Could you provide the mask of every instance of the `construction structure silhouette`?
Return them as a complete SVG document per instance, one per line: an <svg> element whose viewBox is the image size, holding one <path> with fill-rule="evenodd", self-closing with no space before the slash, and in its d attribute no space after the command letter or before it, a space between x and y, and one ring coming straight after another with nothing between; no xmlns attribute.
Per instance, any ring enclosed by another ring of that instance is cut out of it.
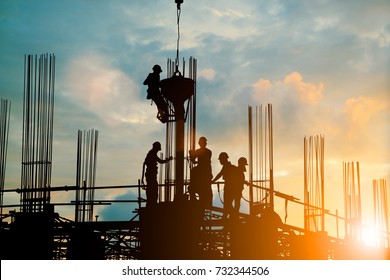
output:
<svg viewBox="0 0 390 280"><path fill-rule="evenodd" d="M1 185L1 214L0 245L1 259L169 259L341 259L390 259L389 208L387 198L387 186L384 180L374 181L374 195L377 230L381 242L375 247L369 247L362 243L361 232L364 226L361 221L360 186L359 171L355 172L354 164L346 164L344 174L344 189L346 218L325 209L324 158L324 136L304 137L304 203L294 196L275 190L273 153L273 104L248 108L248 158L244 160L248 165L242 200L248 201L249 211L236 213L235 219L224 217L224 208L215 206L214 202L224 187L225 181L214 182L212 186L214 201L206 205L197 199L189 199L188 188L191 184L190 171L193 165L188 152L196 150L197 72L197 59L189 58L187 78L185 60L179 72L179 23L182 1L175 1L177 8L178 39L176 60L167 59L166 76L158 85L167 107L164 117L157 115L166 131L164 158L174 158L160 167L157 200L156 204L146 208L146 199L141 180L133 185L117 186L95 186L98 144L98 130L78 131L76 179L74 185L64 186L51 186L51 179L54 106L55 55L25 56L21 187L17 189L6 189ZM109 205L114 203L125 203L136 205L132 219L124 221L99 221L94 211L94 205ZM119 200L105 200L95 199L96 192L116 189L136 190L137 199ZM9 115L7 105L2 103L0 124L2 163L5 167ZM304 228L288 225L287 220L289 203L303 207ZM69 202L51 202L51 194L55 192L73 192L75 199ZM65 205L74 207L75 219L64 218L56 211L56 206ZM329 236L325 226L325 218L334 220L337 226L337 237ZM20 195L20 204L4 204L3 196L11 193ZM277 203L284 205L285 211L284 221L275 210ZM344 223L346 229L344 238L339 235L339 223ZM19 211L3 211L19 207Z"/></svg>

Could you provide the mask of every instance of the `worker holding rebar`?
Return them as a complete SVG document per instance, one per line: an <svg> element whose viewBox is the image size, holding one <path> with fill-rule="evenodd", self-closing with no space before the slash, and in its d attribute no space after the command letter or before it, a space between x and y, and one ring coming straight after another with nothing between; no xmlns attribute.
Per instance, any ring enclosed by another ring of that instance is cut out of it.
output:
<svg viewBox="0 0 390 280"><path fill-rule="evenodd" d="M198 145L199 143L200 148L189 151L190 159L193 163L197 165L192 168L190 175L191 179L189 188L190 198L191 200L195 200L196 192L199 196L199 200L203 206L209 208L212 204L212 196L211 181L213 177L212 172L211 162L212 152L207 147L207 139L203 136L199 138Z"/></svg>
<svg viewBox="0 0 390 280"><path fill-rule="evenodd" d="M162 122L166 122L168 119L168 105L166 101L164 99L161 93L160 88L160 74L162 70L160 66L156 64L152 67L153 72L149 74L143 83L143 84L148 86L147 93L147 99L151 99L156 105L158 110L158 117Z"/></svg>
<svg viewBox="0 0 390 280"><path fill-rule="evenodd" d="M160 142L154 142L151 149L148 153L145 159L143 167L142 182L143 184L143 180L144 174L146 179L146 185L147 207L149 207L157 204L158 192L158 183L157 179L158 169L158 163L162 164L168 162L174 158L171 156L165 159L161 159L157 154L161 149L161 145ZM144 170L146 166L146 171Z"/></svg>

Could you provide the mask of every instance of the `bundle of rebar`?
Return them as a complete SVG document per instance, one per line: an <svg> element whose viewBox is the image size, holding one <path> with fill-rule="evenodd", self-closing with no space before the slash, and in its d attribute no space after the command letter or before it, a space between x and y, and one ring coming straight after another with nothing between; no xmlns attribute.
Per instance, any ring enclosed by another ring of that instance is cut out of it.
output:
<svg viewBox="0 0 390 280"><path fill-rule="evenodd" d="M54 97L55 75L55 55L44 54L39 56L35 55L26 55L24 63L24 103L22 141L21 196L21 211L26 212L38 212L43 211L44 206L50 203L50 192L52 169L53 118L54 114Z"/></svg>
<svg viewBox="0 0 390 280"><path fill-rule="evenodd" d="M305 230L316 231L325 231L325 224L324 220L325 210L324 205L325 201L324 192L324 136L320 135L315 135L317 136L304 137L304 200L305 204L304 215L304 224Z"/></svg>
<svg viewBox="0 0 390 280"><path fill-rule="evenodd" d="M343 162L343 181L344 197L345 219L345 235L357 241L361 241L362 229L362 209L361 204L360 181L360 169L359 162L356 162L356 167L354 162Z"/></svg>
<svg viewBox="0 0 390 280"><path fill-rule="evenodd" d="M188 77L194 81L194 93L185 104L185 140L185 145L184 150L187 151L191 149L195 149L196 143L196 87L197 65L197 60L190 56L188 68ZM159 193L159 201L172 201L174 198L174 194L177 192L174 186L176 176L175 171L176 169L174 164L181 164L175 161L172 161L160 166L162 171L165 169L164 179L162 175L164 173L160 171L159 183L164 185ZM172 156L175 152L176 143L175 142L176 137L175 132L175 113L173 104L168 100L167 100L169 111L169 120L166 124L166 148L165 157ZM185 76L185 70L186 64L184 58L182 65L182 73L177 73L178 69L176 67L176 62L168 58L167 63L167 78L171 78L177 74ZM185 183L189 181L189 171L192 166L190 161L185 160L184 173L183 177Z"/></svg>
<svg viewBox="0 0 390 280"><path fill-rule="evenodd" d="M3 214L3 192L5 184L5 176L6 168L7 152L8 144L9 126L10 118L11 102L5 99L1 99L0 114L0 218Z"/></svg>
<svg viewBox="0 0 390 280"><path fill-rule="evenodd" d="M76 178L76 184L77 188L76 195L75 220L77 222L89 222L93 221L93 215L94 197L96 173L98 138L98 131L93 129L88 131L78 131L77 159Z"/></svg>
<svg viewBox="0 0 390 280"><path fill-rule="evenodd" d="M390 244L389 227L389 211L388 192L386 183L386 179L381 179L377 180L373 180L374 207L374 215L375 227L379 237L377 241L379 242L378 246L389 248Z"/></svg>
<svg viewBox="0 0 390 280"><path fill-rule="evenodd" d="M260 105L255 107L255 111L250 105L248 108L249 153L249 179L250 185L249 194L250 212L253 213L255 205L261 208L266 207L274 208L274 192L273 169L273 129L272 104L267 104L267 106ZM255 189L253 187L253 183L255 183L260 187Z"/></svg>

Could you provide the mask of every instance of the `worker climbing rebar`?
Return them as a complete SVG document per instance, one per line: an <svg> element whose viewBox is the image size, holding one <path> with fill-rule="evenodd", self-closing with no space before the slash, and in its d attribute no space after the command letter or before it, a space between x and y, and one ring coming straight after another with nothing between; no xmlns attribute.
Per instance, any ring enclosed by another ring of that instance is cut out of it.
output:
<svg viewBox="0 0 390 280"><path fill-rule="evenodd" d="M162 71L161 66L156 64L152 67L153 72L149 74L143 83L143 84L148 86L147 93L147 99L151 99L156 105L158 110L158 114L157 116L164 124L168 119L168 105L161 93L160 88L160 74Z"/></svg>

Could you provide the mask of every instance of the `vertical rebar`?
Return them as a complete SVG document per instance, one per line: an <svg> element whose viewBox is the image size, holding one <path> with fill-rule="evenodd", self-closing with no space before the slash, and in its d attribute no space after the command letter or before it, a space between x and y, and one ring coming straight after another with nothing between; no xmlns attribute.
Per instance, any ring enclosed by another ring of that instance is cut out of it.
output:
<svg viewBox="0 0 390 280"><path fill-rule="evenodd" d="M5 177L7 158L8 139L9 133L10 116L11 106L11 102L5 99L1 99L0 116L0 219L3 215L3 197L4 193L3 192L5 184Z"/></svg>
<svg viewBox="0 0 390 280"><path fill-rule="evenodd" d="M80 222L93 221L94 194L96 174L97 158L98 136L98 131L93 129L88 131L78 131L77 150L76 177L76 185L77 187L75 203L75 221Z"/></svg>
<svg viewBox="0 0 390 280"><path fill-rule="evenodd" d="M184 189L189 176L189 170L191 166L184 154L184 150L194 149L196 145L195 143L196 135L196 86L197 62L195 58L190 57L188 68L188 77L194 81L194 93L183 107L183 112L174 112L180 108L174 108L173 104L168 99L167 101L169 109L169 118L166 124L166 147L165 156L168 157L176 154L175 160L165 164L165 177L163 191L164 194L162 198L169 201L173 199L173 194L183 194ZM170 78L177 74L181 75L177 70L177 61L173 61L170 59L167 60L167 78ZM183 150L184 147L183 153L178 151L179 145ZM179 119L176 117L180 115L184 115ZM183 58L183 67L186 65ZM183 68L183 76L184 74L185 68ZM174 152L173 147L177 147ZM173 181L174 188L171 187ZM174 182L171 178L175 178Z"/></svg>
<svg viewBox="0 0 390 280"><path fill-rule="evenodd" d="M325 231L325 204L324 181L324 136L320 135L315 135L317 136L304 137L304 200L305 204L304 209L304 226L306 231Z"/></svg>
<svg viewBox="0 0 390 280"><path fill-rule="evenodd" d="M248 138L249 144L248 142L249 150L249 177L250 186L249 189L249 211L251 215L253 212L253 185L252 187L253 181L253 143L252 141L253 137L252 132L253 134L252 121L252 107L248 105Z"/></svg>
<svg viewBox="0 0 390 280"><path fill-rule="evenodd" d="M273 131L272 104L268 104L268 130L269 138L268 142L269 152L269 170L270 190L270 206L273 211L274 207L274 186L273 165Z"/></svg>
<svg viewBox="0 0 390 280"><path fill-rule="evenodd" d="M249 194L250 212L251 214L254 206L260 204L261 207L268 207L273 209L274 205L274 191L273 168L273 129L272 108L272 104L267 104L264 111L262 105L255 107L255 113L250 105L248 108L248 122L249 154L249 180L251 184L258 183L262 188L255 191L250 185ZM255 114L255 120L253 120L253 114Z"/></svg>
<svg viewBox="0 0 390 280"><path fill-rule="evenodd" d="M346 223L345 230L345 235L350 237L356 241L360 241L362 232L361 233L362 227L361 198L360 189L360 170L358 161L356 164L356 173L355 170L355 162L343 162L343 169L344 196L345 222Z"/></svg>
<svg viewBox="0 0 390 280"><path fill-rule="evenodd" d="M373 181L374 206L374 219L375 229L379 240L377 241L379 246L388 248L390 245L389 219L389 205L387 188L386 179L378 179Z"/></svg>
<svg viewBox="0 0 390 280"><path fill-rule="evenodd" d="M54 112L55 56L45 54L40 56L26 55L24 59L24 81L23 120L22 143L21 196L21 211L26 212L42 212L45 206L50 203L51 172L52 160L53 126Z"/></svg>

